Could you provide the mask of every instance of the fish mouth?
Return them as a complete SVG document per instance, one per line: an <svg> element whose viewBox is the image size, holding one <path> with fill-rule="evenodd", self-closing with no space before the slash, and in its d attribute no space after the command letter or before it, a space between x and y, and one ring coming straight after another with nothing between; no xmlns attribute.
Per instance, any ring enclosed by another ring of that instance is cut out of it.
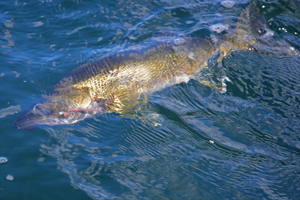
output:
<svg viewBox="0 0 300 200"><path fill-rule="evenodd" d="M38 128L38 126L50 126L52 127L58 125L66 125L73 124L84 119L84 118L88 117L89 113L73 112L69 115L71 116L65 118L60 116L55 117L53 116L49 116L37 114L31 111L28 112L28 109L25 109L15 120L13 126L14 128L19 130L22 129L32 130Z"/></svg>
<svg viewBox="0 0 300 200"><path fill-rule="evenodd" d="M37 128L39 126L43 125L54 126L54 120L49 119L51 118L47 118L44 116L38 116L28 109L27 109L23 111L22 112L15 120L13 126L14 128L19 130L22 129L32 130Z"/></svg>
<svg viewBox="0 0 300 200"><path fill-rule="evenodd" d="M30 106L22 111L18 117L14 120L13 126L14 128L19 130L21 129L25 129L30 130L35 129L39 126L52 126L68 124L73 124L84 119L84 118L88 117L89 113L75 112L71 112L69 116L68 117L64 117L60 115L57 111L50 106L49 105L49 101L45 100L46 99L42 99L35 104ZM58 105L57 103L56 106Z"/></svg>
<svg viewBox="0 0 300 200"><path fill-rule="evenodd" d="M35 114L31 113L27 113L24 115L22 114L17 117L14 122L13 126L14 128L19 130L22 129L32 130L38 128L38 126L44 126L42 125L51 126L58 125L64 123L57 123L57 120L55 123L55 120L50 118L46 118L44 117L40 119L35 119Z"/></svg>
<svg viewBox="0 0 300 200"><path fill-rule="evenodd" d="M29 121L23 120L25 119L21 116L18 116L15 120L13 124L13 126L14 128L19 130L24 129L31 130L36 129L38 124L33 123Z"/></svg>
<svg viewBox="0 0 300 200"><path fill-rule="evenodd" d="M36 114L35 114L31 112L27 113L21 114L15 119L13 126L14 128L19 130L22 129L32 130L38 128L38 126L49 126L54 127L52 126L60 125L73 124L84 119L84 118L88 117L87 114L83 114L79 112L73 112L70 117L65 118L61 117L53 118L55 117L39 116L37 118Z"/></svg>
<svg viewBox="0 0 300 200"><path fill-rule="evenodd" d="M34 115L35 114L31 113L34 106L31 106L22 111L19 115L15 120L13 124L13 127L16 129L27 129L29 130L36 129L38 124L34 123L33 119Z"/></svg>
<svg viewBox="0 0 300 200"><path fill-rule="evenodd" d="M68 125L76 123L92 116L98 113L102 113L102 109L98 110L96 108L94 112L87 111L86 112L84 108L83 111L75 111L70 111L68 115L66 117L59 114L58 110L60 110L61 109L56 110L56 111L50 108L52 107L46 104L50 102L48 102L43 100L23 110L20 114L15 120L13 126L14 128L19 130L22 129L32 130L38 128L38 126L50 126L52 127L58 125Z"/></svg>

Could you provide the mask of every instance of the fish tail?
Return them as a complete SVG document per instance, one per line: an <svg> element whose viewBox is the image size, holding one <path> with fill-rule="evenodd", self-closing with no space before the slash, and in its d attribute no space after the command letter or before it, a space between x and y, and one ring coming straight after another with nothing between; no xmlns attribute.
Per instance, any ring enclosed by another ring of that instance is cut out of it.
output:
<svg viewBox="0 0 300 200"><path fill-rule="evenodd" d="M272 34L272 32L268 29L267 22L267 21L258 7L256 1L253 1L243 10L240 16L236 25L237 34L239 35L247 33L253 36L257 37L261 37L265 35L266 33L268 34Z"/></svg>
<svg viewBox="0 0 300 200"><path fill-rule="evenodd" d="M273 31L268 28L267 20L266 19L257 5L257 1L253 1L243 10L240 16L236 25L236 34L241 41L241 39L248 45L244 45L249 50L253 50L259 52L263 54L267 54L279 56L284 56L299 55L299 52L286 41L283 39L275 35Z"/></svg>

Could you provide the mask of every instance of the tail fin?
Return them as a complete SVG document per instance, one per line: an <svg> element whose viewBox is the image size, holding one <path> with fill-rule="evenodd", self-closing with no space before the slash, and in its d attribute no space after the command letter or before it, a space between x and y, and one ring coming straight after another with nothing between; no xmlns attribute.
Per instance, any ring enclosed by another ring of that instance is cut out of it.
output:
<svg viewBox="0 0 300 200"><path fill-rule="evenodd" d="M250 34L255 37L267 37L273 35L273 32L269 30L267 26L267 22L265 18L259 9L256 2L254 1L248 5L242 12L236 26L237 31L241 31L242 30L249 33ZM243 32L238 32L239 35Z"/></svg>
<svg viewBox="0 0 300 200"><path fill-rule="evenodd" d="M284 40L282 39L274 38L274 33L269 28L268 30L267 21L263 15L258 7L256 2L254 0L243 10L238 21L236 25L236 32L239 38L245 38L245 42L248 43L251 50L255 50L261 53L266 54L270 54L280 56L288 56L298 54L294 47L293 47ZM252 43L251 41L250 45L246 38L250 38L249 37L253 38Z"/></svg>

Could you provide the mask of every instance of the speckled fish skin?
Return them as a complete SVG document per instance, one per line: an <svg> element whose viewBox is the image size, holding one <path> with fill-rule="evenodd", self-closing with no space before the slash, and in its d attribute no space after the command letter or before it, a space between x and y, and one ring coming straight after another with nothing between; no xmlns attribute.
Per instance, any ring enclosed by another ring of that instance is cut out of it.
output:
<svg viewBox="0 0 300 200"><path fill-rule="evenodd" d="M23 111L14 122L14 127L18 129L32 129L39 125L49 125L72 124L98 113L105 112L114 112L122 114L130 113L138 103L146 103L146 97L154 92L181 82L187 82L200 72L207 64L208 60L214 55L219 54L218 61L219 62L233 51L252 49L256 44L259 48L258 39L262 36L249 33L247 30L251 19L246 18L253 9L260 19L255 3L251 3L241 15L245 17L238 22L237 28L226 35L213 37L210 39L204 39L193 37L177 37L165 42L154 44L148 47L133 49L111 54L105 57L93 59L81 65L64 78L57 84L53 88L48 94L43 96L37 103ZM67 112L75 108L83 108L94 109L94 111L82 112L72 112L67 116L61 116L61 111ZM293 54L287 46L286 54ZM263 23L260 28L265 28ZM104 108L100 111L96 109Z"/></svg>

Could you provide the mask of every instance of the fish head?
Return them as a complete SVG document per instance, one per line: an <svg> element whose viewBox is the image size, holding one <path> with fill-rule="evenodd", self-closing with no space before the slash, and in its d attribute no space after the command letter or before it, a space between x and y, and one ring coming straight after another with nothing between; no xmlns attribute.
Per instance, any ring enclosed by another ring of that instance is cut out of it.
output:
<svg viewBox="0 0 300 200"><path fill-rule="evenodd" d="M91 108L91 99L87 95L83 95L82 92L75 94L74 95L74 91L65 92L69 95L65 97L63 94L53 93L46 95L42 98L36 103L23 110L18 117L14 120L14 128L19 129L29 129L29 130L37 128L37 126L44 125L48 126L65 125L73 124L86 118L92 114L88 112L71 112L67 115L63 115L64 112L68 112L70 109L79 108L77 107L84 108Z"/></svg>

